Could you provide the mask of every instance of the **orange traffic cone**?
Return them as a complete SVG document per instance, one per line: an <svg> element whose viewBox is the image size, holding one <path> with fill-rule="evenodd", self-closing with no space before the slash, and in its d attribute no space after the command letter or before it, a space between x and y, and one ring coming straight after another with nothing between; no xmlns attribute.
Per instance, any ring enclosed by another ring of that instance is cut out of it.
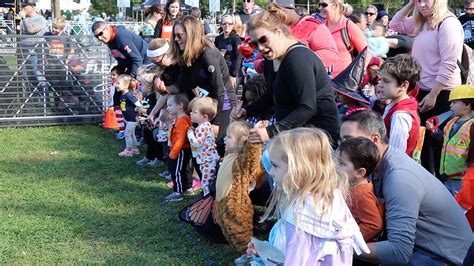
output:
<svg viewBox="0 0 474 266"><path fill-rule="evenodd" d="M115 113L113 108L108 108L105 114L104 123L104 128L112 128L110 129L118 128L118 122L117 124Z"/></svg>

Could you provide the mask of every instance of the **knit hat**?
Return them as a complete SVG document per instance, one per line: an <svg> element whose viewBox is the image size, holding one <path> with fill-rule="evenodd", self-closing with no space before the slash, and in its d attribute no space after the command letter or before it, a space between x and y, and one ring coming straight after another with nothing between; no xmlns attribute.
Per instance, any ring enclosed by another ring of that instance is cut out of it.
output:
<svg viewBox="0 0 474 266"><path fill-rule="evenodd" d="M386 16L390 17L388 13L389 12L387 12L383 10L379 11L378 10L377 19L378 20L382 18L382 17Z"/></svg>

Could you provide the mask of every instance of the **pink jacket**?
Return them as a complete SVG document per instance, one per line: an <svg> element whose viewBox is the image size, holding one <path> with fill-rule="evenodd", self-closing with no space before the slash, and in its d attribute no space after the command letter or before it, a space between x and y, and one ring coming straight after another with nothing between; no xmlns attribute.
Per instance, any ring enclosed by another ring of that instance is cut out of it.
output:
<svg viewBox="0 0 474 266"><path fill-rule="evenodd" d="M421 67L421 71L420 90L431 90L437 82L443 85L445 90L449 90L461 84L460 71L457 65L457 60L460 60L463 47L464 32L462 26L457 18L450 13L447 13L440 27L439 23L434 30L430 30L426 24L422 30L416 37L412 49L412 55ZM390 23L390 28L400 33L410 35L414 35L415 23L414 18L405 16L399 11L392 19Z"/></svg>
<svg viewBox="0 0 474 266"><path fill-rule="evenodd" d="M351 21L345 17L341 17L341 18L336 26L331 32L332 36L335 41L338 48L339 54L339 59L338 63L334 65L333 77L335 77L345 69L352 61L352 57L345 44L342 33L342 29L347 27L347 31L349 36L349 39L353 48L360 53L363 49L367 47L367 41L365 36L361 29ZM370 60L370 56L368 56L366 60L366 66ZM328 21L326 21L326 25L328 25Z"/></svg>
<svg viewBox="0 0 474 266"><path fill-rule="evenodd" d="M332 37L330 32L328 28L318 20L311 16L303 16L298 22L290 26L293 35L305 45L315 52L321 60L326 68L330 66L335 64L339 59L339 54L338 49L336 43Z"/></svg>

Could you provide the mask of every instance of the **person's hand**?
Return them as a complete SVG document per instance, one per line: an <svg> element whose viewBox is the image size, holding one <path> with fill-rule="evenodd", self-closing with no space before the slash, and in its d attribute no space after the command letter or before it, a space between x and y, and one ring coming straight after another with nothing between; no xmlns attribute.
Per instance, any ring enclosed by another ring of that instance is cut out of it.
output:
<svg viewBox="0 0 474 266"><path fill-rule="evenodd" d="M265 141L269 139L268 133L266 129L266 127L257 127L259 128L254 128L250 129L250 133L249 138L250 143L255 144L263 143Z"/></svg>
<svg viewBox="0 0 474 266"><path fill-rule="evenodd" d="M435 127L434 124L433 125L430 121L426 121L425 125L426 123L426 129L431 130L429 131L434 131Z"/></svg>
<svg viewBox="0 0 474 266"><path fill-rule="evenodd" d="M244 119L246 116L246 110L243 108L242 107L243 102L242 101L238 101L236 105L237 106L234 106L232 110L230 115L231 121L236 121Z"/></svg>
<svg viewBox="0 0 474 266"><path fill-rule="evenodd" d="M153 81L153 82L158 93L159 93L163 95L168 93L168 91L164 83L160 78L156 77Z"/></svg>
<svg viewBox="0 0 474 266"><path fill-rule="evenodd" d="M217 125L212 124L211 126L214 136L217 138L219 131L219 126Z"/></svg>
<svg viewBox="0 0 474 266"><path fill-rule="evenodd" d="M253 243L251 242L249 242L247 248L247 253L248 255L252 255L255 254L256 256L257 252L256 249Z"/></svg>
<svg viewBox="0 0 474 266"><path fill-rule="evenodd" d="M258 121L254 126L254 128L267 128L269 125L269 121L267 120L260 120L262 121Z"/></svg>
<svg viewBox="0 0 474 266"><path fill-rule="evenodd" d="M236 88L237 82L237 78L236 77L232 77L231 75L230 80L233 88L238 89Z"/></svg>
<svg viewBox="0 0 474 266"><path fill-rule="evenodd" d="M431 93L428 93L422 100L419 104L419 109L420 113L424 113L429 111L432 110L436 103L436 99L437 97Z"/></svg>

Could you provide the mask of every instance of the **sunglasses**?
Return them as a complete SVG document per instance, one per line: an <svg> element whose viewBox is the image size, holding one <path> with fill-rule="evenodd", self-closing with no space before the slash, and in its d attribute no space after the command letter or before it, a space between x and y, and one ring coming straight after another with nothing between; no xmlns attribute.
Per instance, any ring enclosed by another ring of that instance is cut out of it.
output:
<svg viewBox="0 0 474 266"><path fill-rule="evenodd" d="M224 26L225 25L232 25L235 23L229 22L224 22L220 24Z"/></svg>
<svg viewBox="0 0 474 266"><path fill-rule="evenodd" d="M267 36L263 36L261 37L257 40L251 40L249 43L250 46L254 47L258 47L258 44L264 45L268 43L269 41Z"/></svg>
<svg viewBox="0 0 474 266"><path fill-rule="evenodd" d="M324 8L328 7L329 4L325 3L319 3L319 7L322 8L320 7Z"/></svg>
<svg viewBox="0 0 474 266"><path fill-rule="evenodd" d="M104 32L106 29L105 27L102 31L94 35L95 38L99 38L99 37L103 36Z"/></svg>
<svg viewBox="0 0 474 266"><path fill-rule="evenodd" d="M365 12L365 15L368 16L373 16L377 14L375 13L369 12Z"/></svg>
<svg viewBox="0 0 474 266"><path fill-rule="evenodd" d="M251 3L253 1L251 0L245 0L242 2L247 3Z"/></svg>

